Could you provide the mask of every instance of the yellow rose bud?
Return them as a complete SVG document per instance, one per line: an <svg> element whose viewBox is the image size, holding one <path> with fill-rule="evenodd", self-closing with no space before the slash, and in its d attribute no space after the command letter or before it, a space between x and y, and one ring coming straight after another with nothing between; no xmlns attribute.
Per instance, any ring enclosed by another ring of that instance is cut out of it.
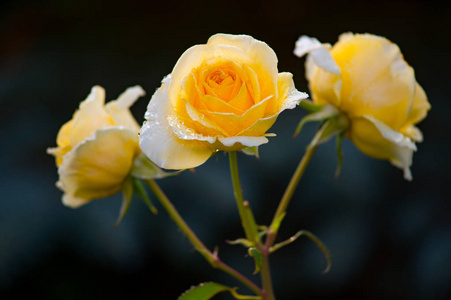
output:
<svg viewBox="0 0 451 300"><path fill-rule="evenodd" d="M413 69L405 61L397 45L382 37L368 34L355 34L347 33L341 35L338 42L332 47L327 44L321 44L317 40L303 36L296 43L295 54L299 56L309 53L306 62L306 74L314 102L318 104L331 104L348 117L350 125L345 135L364 153L375 158L388 160L394 165L404 170L404 178L411 180L410 167L412 163L412 155L416 148L414 141L422 142L422 134L415 124L425 118L430 106L425 93L421 87L416 81Z"/></svg>
<svg viewBox="0 0 451 300"><path fill-rule="evenodd" d="M57 148L48 148L47 152L55 156L58 168L59 178L57 185L64 193L62 200L65 205L74 208L84 205L93 199L106 197L115 194L121 190L124 180L128 175L133 164L135 158L140 152L138 138L139 126L129 111L129 107L141 96L145 94L144 90L139 86L129 88L115 100L105 105L105 90L101 87L95 85L86 100L80 103L80 107L74 114L72 119L63 125L57 136Z"/></svg>
<svg viewBox="0 0 451 300"><path fill-rule="evenodd" d="M160 89L155 92L149 104L145 117L146 121L140 131L140 146L145 154L160 167L171 169L180 169L197 167L203 163L217 150L230 151L239 150L245 147L254 147L268 142L266 131L272 126L278 116L283 110L294 108L307 95L296 90L290 73L277 73L277 58L274 52L267 44L246 35L234 35L218 34L211 37L206 44L191 47L181 56L170 75L164 78Z"/></svg>

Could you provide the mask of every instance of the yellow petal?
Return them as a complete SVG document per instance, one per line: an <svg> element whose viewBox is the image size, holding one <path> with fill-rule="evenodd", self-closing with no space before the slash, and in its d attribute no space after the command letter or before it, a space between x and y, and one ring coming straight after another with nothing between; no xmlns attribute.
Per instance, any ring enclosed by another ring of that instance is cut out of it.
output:
<svg viewBox="0 0 451 300"><path fill-rule="evenodd" d="M172 105L176 110L180 104L182 92L182 85L179 83L196 68L200 66L205 61L211 58L224 56L231 60L238 61L244 64L255 64L244 51L239 48L226 45L197 45L190 48L180 57L175 66L171 75L172 80L168 88L168 94Z"/></svg>
<svg viewBox="0 0 451 300"><path fill-rule="evenodd" d="M265 43L255 39L252 36L244 35L216 34L209 38L207 45L228 45L242 49L255 63L247 65L253 69L260 75L260 71L269 75L269 77L275 79L278 73L277 66L277 57L274 51ZM259 68L254 68L254 66L259 66ZM275 85L275 80L272 84Z"/></svg>
<svg viewBox="0 0 451 300"><path fill-rule="evenodd" d="M72 197L84 199L88 201L92 199L107 197L116 193L121 189L123 181L129 173L135 157L140 151L138 145L138 137L134 131L120 127L109 127L111 128L101 129L96 131L94 136L86 140L78 145L63 157L63 162L58 171L60 176L60 181L59 186L64 190L66 194ZM80 204L80 200L76 203Z"/></svg>
<svg viewBox="0 0 451 300"><path fill-rule="evenodd" d="M410 167L412 163L412 159L413 153L416 149L415 145L409 138L394 130L382 122L370 116L356 118L351 120L351 128L348 133L349 137L359 150L369 156L379 159L389 160L395 166L404 170L404 178L411 181Z"/></svg>
<svg viewBox="0 0 451 300"><path fill-rule="evenodd" d="M177 137L174 133L169 122L170 117L176 117L168 97L168 89L171 80L171 76L167 76L163 81L162 86L152 97L145 116L146 120L141 130L139 137L140 146L142 150L148 158L160 167L170 169L184 169L197 167L206 161L211 155L214 149L210 148L200 141L192 140L183 140Z"/></svg>
<svg viewBox="0 0 451 300"><path fill-rule="evenodd" d="M74 115L72 128L69 135L72 148L73 148L87 138L92 136L96 130L112 126L114 126L114 122L110 116L104 108L105 92L103 88L95 85L86 100L81 103L78 111Z"/></svg>
<svg viewBox="0 0 451 300"><path fill-rule="evenodd" d="M424 91L422 87L417 83L415 89L415 93L414 102L411 110L406 121L406 126L418 123L426 117L428 111L430 110L431 106Z"/></svg>
<svg viewBox="0 0 451 300"><path fill-rule="evenodd" d="M229 113L222 113L206 111L200 111L210 120L214 120L215 123L230 136L234 136L245 129L246 129L256 122L258 120L264 117L266 106L271 97L269 97L255 105L243 114L244 115L239 116Z"/></svg>
<svg viewBox="0 0 451 300"><path fill-rule="evenodd" d="M144 96L145 92L141 86L135 86L129 88L119 96L117 100L109 102L105 107L106 111L109 113L113 120L114 125L121 126L131 129L137 132L139 131L140 127L131 113L129 109L137 100L140 97Z"/></svg>
<svg viewBox="0 0 451 300"><path fill-rule="evenodd" d="M368 34L358 35L346 34L333 46L331 53L342 71L341 97L340 109L348 114L350 118L371 115L392 128L399 129L405 122L413 102L416 83L413 70L404 60L398 46L384 38Z"/></svg>
<svg viewBox="0 0 451 300"><path fill-rule="evenodd" d="M242 110L233 106L229 103L225 102L222 100L210 95L204 95L201 100L204 104L206 108L205 110L213 112L226 113L231 113L237 115L242 115L245 111ZM247 93L247 91L243 83L244 88L244 92Z"/></svg>
<svg viewBox="0 0 451 300"><path fill-rule="evenodd" d="M243 83L238 93L232 100L228 102L229 105L237 109L237 112L232 112L238 115L241 115L251 107L254 105L254 101L249 92L247 86L246 88L246 84ZM220 112L222 111L218 111L216 112Z"/></svg>

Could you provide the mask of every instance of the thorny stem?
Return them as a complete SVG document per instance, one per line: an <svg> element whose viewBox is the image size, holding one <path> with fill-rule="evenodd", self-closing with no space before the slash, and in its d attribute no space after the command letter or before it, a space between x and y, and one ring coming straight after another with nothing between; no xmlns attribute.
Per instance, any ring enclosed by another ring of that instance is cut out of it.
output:
<svg viewBox="0 0 451 300"><path fill-rule="evenodd" d="M180 215L169 199L154 180L146 180L146 183L169 214L172 219L187 237L199 253L210 263L212 267L219 269L230 275L241 282L258 295L263 295L263 291L255 284L243 275L220 260L216 251L212 252L205 246L191 229Z"/></svg>
<svg viewBox="0 0 451 300"><path fill-rule="evenodd" d="M290 181L280 202L268 232L267 237L265 243L265 247L269 249L273 244L276 238L278 231L278 226L273 226L278 222L280 217L284 214L297 187L299 182L303 175L305 170L317 148L319 144L313 144L308 147L297 168L292 176Z"/></svg>

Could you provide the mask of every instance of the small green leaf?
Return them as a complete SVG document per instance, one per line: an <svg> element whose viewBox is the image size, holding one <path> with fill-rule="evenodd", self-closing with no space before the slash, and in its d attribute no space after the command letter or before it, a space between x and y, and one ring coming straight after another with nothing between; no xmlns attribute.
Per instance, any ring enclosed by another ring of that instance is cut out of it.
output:
<svg viewBox="0 0 451 300"><path fill-rule="evenodd" d="M122 196L123 194L122 200L122 204L120 210L119 216L115 223L114 227L116 228L122 220L128 211L133 195L133 183L131 178L127 178L124 182L123 186L122 187Z"/></svg>
<svg viewBox="0 0 451 300"><path fill-rule="evenodd" d="M260 271L263 259L262 253L256 248L252 247L248 249L248 251L249 255L253 257L255 262L255 270L253 274L257 274Z"/></svg>
<svg viewBox="0 0 451 300"><path fill-rule="evenodd" d="M245 153L247 155L252 156L256 156L254 157L259 158L258 147L259 146L255 146L253 147L246 147L242 149L241 148L241 152Z"/></svg>
<svg viewBox="0 0 451 300"><path fill-rule="evenodd" d="M280 226L282 221L284 218L286 214L285 212L278 216L279 217L275 220L274 220L270 226L270 231L273 232L278 232Z"/></svg>
<svg viewBox="0 0 451 300"><path fill-rule="evenodd" d="M147 205L154 215L158 214L158 210L157 209L153 204L150 199L145 188L140 180L136 178L133 178L133 185L135 189L135 191L145 203Z"/></svg>
<svg viewBox="0 0 451 300"><path fill-rule="evenodd" d="M334 106L330 105L327 105L323 106L317 111L313 113L309 114L303 118L302 118L295 131L294 136L297 136L300 132L302 128L307 122L311 122L316 121L322 122L333 117L338 115L340 113L339 112Z"/></svg>
<svg viewBox="0 0 451 300"><path fill-rule="evenodd" d="M152 162L142 153L136 157L130 173L132 177L143 179L158 179L176 175L182 171L173 172L169 173L162 170Z"/></svg>
<svg viewBox="0 0 451 300"><path fill-rule="evenodd" d="M229 244L234 245L240 244L247 248L254 246L254 245L255 244L248 240L243 238L240 238L235 240L229 241L225 241Z"/></svg>
<svg viewBox="0 0 451 300"><path fill-rule="evenodd" d="M210 299L217 294L221 292L228 291L230 290L230 288L221 284L216 283L212 282L207 282L209 283L203 283L198 286L194 286L189 290L182 294L178 299L179 300L206 300Z"/></svg>

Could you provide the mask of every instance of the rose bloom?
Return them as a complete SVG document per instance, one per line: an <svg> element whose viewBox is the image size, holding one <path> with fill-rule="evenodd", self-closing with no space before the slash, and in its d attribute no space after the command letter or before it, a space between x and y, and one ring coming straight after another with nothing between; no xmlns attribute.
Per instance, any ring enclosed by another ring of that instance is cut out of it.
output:
<svg viewBox="0 0 451 300"><path fill-rule="evenodd" d="M301 37L296 44L295 54L299 56L309 53L306 63L306 74L313 99L316 104L332 104L348 117L350 124L345 136L352 141L360 151L374 158L388 160L394 165L404 170L404 178L411 180L410 167L412 163L412 154L416 149L415 142L422 142L422 132L414 125L425 118L430 106L425 93L421 86L416 82L413 69L405 61L397 45L382 37L369 34L357 34L345 33L340 36L338 42L333 46L319 43L315 38Z"/></svg>
<svg viewBox="0 0 451 300"><path fill-rule="evenodd" d="M120 191L123 183L129 173L135 158L141 152L139 147L138 134L140 127L129 111L129 107L141 96L145 94L142 88L138 86L127 89L118 99L105 105L105 90L101 87L95 86L85 101L81 102L79 109L74 114L72 119L63 125L57 136L57 148L48 148L47 152L55 156L58 168L59 178L57 185L64 193L62 200L65 205L74 208L84 205L93 199L107 197Z"/></svg>
<svg viewBox="0 0 451 300"><path fill-rule="evenodd" d="M278 115L284 110L293 108L307 95L296 90L290 73L278 73L276 54L267 44L246 35L236 35L218 34L211 37L206 44L191 47L180 57L171 74L163 79L161 88L156 91L149 104L145 117L146 121L140 131L140 145L143 152L158 166L169 169L181 169L197 167L203 163L216 151L233 151L248 147L258 146L268 142L266 131L272 126Z"/></svg>

